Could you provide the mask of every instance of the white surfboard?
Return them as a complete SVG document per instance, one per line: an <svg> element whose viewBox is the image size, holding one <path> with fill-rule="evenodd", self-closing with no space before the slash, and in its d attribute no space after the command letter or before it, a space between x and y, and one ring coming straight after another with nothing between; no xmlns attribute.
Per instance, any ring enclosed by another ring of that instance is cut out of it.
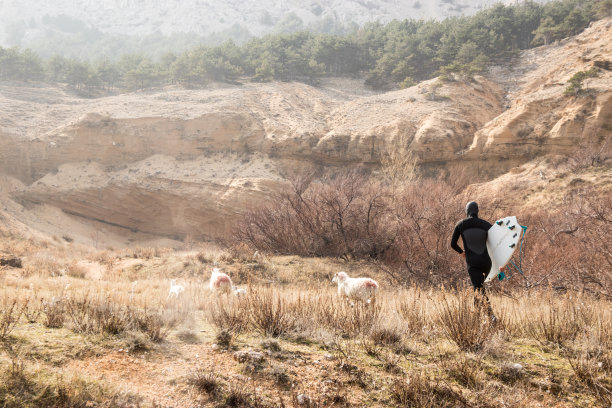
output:
<svg viewBox="0 0 612 408"><path fill-rule="evenodd" d="M501 273L499 269L507 264L518 247L521 236L522 229L515 216L509 216L496 221L488 231L487 240L487 249L492 262L492 266L490 271L485 280L486 283L497 277Z"/></svg>

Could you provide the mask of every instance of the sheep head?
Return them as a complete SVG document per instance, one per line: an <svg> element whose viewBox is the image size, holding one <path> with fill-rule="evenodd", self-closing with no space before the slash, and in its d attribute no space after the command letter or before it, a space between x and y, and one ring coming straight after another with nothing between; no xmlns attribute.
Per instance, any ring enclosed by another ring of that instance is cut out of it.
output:
<svg viewBox="0 0 612 408"><path fill-rule="evenodd" d="M348 278L348 276L345 272L341 271L341 272L336 273L332 281L332 282L336 283L335 282L341 283L344 281Z"/></svg>

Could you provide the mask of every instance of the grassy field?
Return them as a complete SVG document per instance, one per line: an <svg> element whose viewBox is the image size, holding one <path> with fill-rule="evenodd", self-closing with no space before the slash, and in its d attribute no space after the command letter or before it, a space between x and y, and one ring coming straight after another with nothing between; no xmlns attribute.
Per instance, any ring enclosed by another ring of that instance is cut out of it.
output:
<svg viewBox="0 0 612 408"><path fill-rule="evenodd" d="M23 268L2 267L0 271L0 407L84 407L95 406L144 407L393 406L418 407L610 407L612 399L612 302L581 293L554 293L544 289L509 293L494 290L490 300L500 320L495 326L475 308L472 291L440 288L394 287L383 273L364 263L309 258L253 256L197 245L179 252L145 248L120 251L96 251L57 239L44 242L3 234L1 252L21 257ZM339 298L330 278L338 271L379 279L382 288L374 305L351 304ZM240 286L248 288L248 295L240 298L210 295L206 281L216 263ZM168 298L169 280L174 278L187 289L177 299Z"/></svg>

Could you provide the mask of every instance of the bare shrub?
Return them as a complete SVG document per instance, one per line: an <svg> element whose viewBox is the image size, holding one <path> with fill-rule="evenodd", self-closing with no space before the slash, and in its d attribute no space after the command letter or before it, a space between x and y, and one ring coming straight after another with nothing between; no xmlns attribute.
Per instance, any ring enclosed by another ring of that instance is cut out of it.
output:
<svg viewBox="0 0 612 408"><path fill-rule="evenodd" d="M67 275L74 278L83 279L86 277L87 273L87 268L74 262L69 265L66 269L66 275Z"/></svg>
<svg viewBox="0 0 612 408"><path fill-rule="evenodd" d="M324 327L341 336L349 338L354 338L361 334L365 334L369 332L373 326L377 324L381 311L381 307L380 303L367 304L362 302L358 302L353 305L345 300L337 296L322 295L314 298L304 299L300 299L301 305L300 309L304 310L308 313L309 325L317 327Z"/></svg>
<svg viewBox="0 0 612 408"><path fill-rule="evenodd" d="M471 389L481 389L485 380L483 377L484 368L481 360L476 358L471 358L464 354L462 354L457 358L445 359L441 359L438 364L447 374L451 378L464 387Z"/></svg>
<svg viewBox="0 0 612 408"><path fill-rule="evenodd" d="M248 299L251 319L254 328L265 336L278 337L292 331L296 326L296 317L294 311L294 306L290 300L284 297L278 292L268 289L251 289Z"/></svg>
<svg viewBox="0 0 612 408"><path fill-rule="evenodd" d="M66 313L71 319L73 330L80 333L106 333L112 335L116 335L131 330L138 330L145 334L151 341L158 342L166 338L169 331L173 326L172 322L164 318L160 313L146 308L142 310L119 304L109 296L101 297L85 295L79 298L71 298L64 301Z"/></svg>
<svg viewBox="0 0 612 408"><path fill-rule="evenodd" d="M254 395L247 391L242 387L235 384L231 384L224 399L224 406L229 408L248 407L257 407L261 406L258 400Z"/></svg>
<svg viewBox="0 0 612 408"><path fill-rule="evenodd" d="M210 304L208 310L208 320L216 327L218 331L225 331L233 336L238 335L246 330L249 326L250 321L249 310L249 302L244 298L227 298L229 299L218 298L216 302Z"/></svg>
<svg viewBox="0 0 612 408"><path fill-rule="evenodd" d="M148 336L151 341L155 342L159 342L163 341L174 326L174 322L163 318L162 314L145 308L144 310L138 311L132 315L137 328Z"/></svg>
<svg viewBox="0 0 612 408"><path fill-rule="evenodd" d="M457 269L457 257L451 257L448 239L455 223L461 216L462 200L455 188L441 180L426 180L410 183L400 189L377 180L356 170L325 176L314 182L312 175L295 179L290 190L281 193L266 207L249 212L233 234L235 242L246 243L254 250L285 254L295 254L305 256L332 256L347 259L364 259L377 260L390 267L388 271L396 279L402 282L408 282L412 280L435 282L440 280L442 270ZM444 273L444 280L448 279L449 273Z"/></svg>
<svg viewBox="0 0 612 408"><path fill-rule="evenodd" d="M403 319L403 321L409 333L414 334L422 333L428 324L424 307L425 297L419 289L415 288L408 293L409 297L403 296L395 302L395 308L399 314Z"/></svg>
<svg viewBox="0 0 612 408"><path fill-rule="evenodd" d="M385 253L382 260L385 264L393 268L390 272L394 278L403 283L414 282L435 284L449 281L458 276L457 272L463 268L454 252L450 247L449 241L454 225L463 215L461 211L464 205L461 195L449 184L439 178L438 180L426 180L408 185L398 193L393 205L393 227L396 232L393 244Z"/></svg>
<svg viewBox="0 0 612 408"><path fill-rule="evenodd" d="M274 381L277 385L282 387L289 388L293 383L292 377L290 373L283 366L277 365L273 365L269 370L268 374L272 377Z"/></svg>
<svg viewBox="0 0 612 408"><path fill-rule="evenodd" d="M391 394L393 399L401 406L419 408L442 407L455 407L462 399L455 393L447 387L442 385L431 377L421 371L412 371L405 377L394 381L391 387Z"/></svg>
<svg viewBox="0 0 612 408"><path fill-rule="evenodd" d="M305 256L326 256L373 261L397 283L415 282L421 285L455 284L466 279L465 265L449 246L449 238L456 222L465 216L462 211L466 198L463 182L438 178L399 183L381 181L360 171L354 170L315 178L313 174L294 179L290 189L280 193L267 206L248 212L235 231L231 245L248 245L249 249L280 254L295 254ZM538 210L521 208L499 200L480 200L483 218L491 221L509 213L516 214L521 224L530 227L522 250L516 253L516 262L520 254L523 274L516 273L515 278L508 281L508 286L529 289L549 285L557 291L588 290L599 295L612 297L612 255L609 250L612 245L612 191L594 189L578 191L554 209Z"/></svg>
<svg viewBox="0 0 612 408"><path fill-rule="evenodd" d="M402 332L396 327L376 327L371 330L370 337L375 344L379 345L390 346L394 346L399 344L402 342L403 338Z"/></svg>
<svg viewBox="0 0 612 408"><path fill-rule="evenodd" d="M216 344L224 349L229 349L232 345L236 336L236 334L232 332L227 329L222 329L218 330L215 337L216 341Z"/></svg>
<svg viewBox="0 0 612 408"><path fill-rule="evenodd" d="M367 257L378 258L393 242L393 231L386 222L391 213L388 206L387 191L381 183L367 182L367 177L362 171L355 170L324 177L321 182L313 183L313 175L307 175L294 179L290 190L281 193L271 201L273 205L248 213L243 221L235 232L235 241L243 242L260 251L308 256L335 256L345 258L362 258Z"/></svg>
<svg viewBox="0 0 612 408"><path fill-rule="evenodd" d="M477 306L472 292L465 290L454 293L446 292L443 297L439 305L437 316L437 322L442 328L444 334L447 338L455 343L461 350L468 351L477 351L483 348L484 344L491 338L494 331L489 317L484 307Z"/></svg>
<svg viewBox="0 0 612 408"><path fill-rule="evenodd" d="M90 406L109 407L119 407L138 406L140 401L128 393L115 391L91 382L87 382L81 379L74 378L68 381L61 376L50 377L48 372L28 369L23 361L11 356L11 364L0 372L0 399L4 406L17 407L86 407Z"/></svg>
<svg viewBox="0 0 612 408"><path fill-rule="evenodd" d="M80 298L71 298L66 301L66 311L71 320L74 331L82 333L107 333L113 335L123 332L129 329L132 318L131 311L127 308L122 307L112 301L108 296L102 299L90 296L87 294Z"/></svg>
<svg viewBox="0 0 612 408"><path fill-rule="evenodd" d="M10 334L18 322L22 312L22 308L19 307L16 299L9 299L5 297L0 305L0 341L6 339Z"/></svg>
<svg viewBox="0 0 612 408"><path fill-rule="evenodd" d="M36 299L33 300L27 297L22 304L22 311L23 315L28 323L33 323L37 322L43 310L43 300L41 299L37 301Z"/></svg>
<svg viewBox="0 0 612 408"><path fill-rule="evenodd" d="M554 296L551 292L546 292L546 301L537 311L531 310L524 310L528 314L523 320L527 322L525 329L528 334L535 339L541 342L549 342L559 345L563 345L570 341L574 340L577 336L584 332L585 328L590 327L594 320L593 311L587 306L581 304L573 299L560 299Z"/></svg>
<svg viewBox="0 0 612 408"><path fill-rule="evenodd" d="M600 349L593 352L582 352L575 356L568 352L568 361L579 383L586 387L597 399L604 406L612 405L612 380L609 375L612 365L612 357L606 355L605 351Z"/></svg>
<svg viewBox="0 0 612 408"><path fill-rule="evenodd" d="M65 303L63 298L58 299L54 298L49 301L45 301L43 304L43 312L45 316L44 323L45 327L52 328L61 328L64 326L65 318Z"/></svg>
<svg viewBox="0 0 612 408"><path fill-rule="evenodd" d="M525 379L525 373L523 369L517 367L516 364L505 362L499 367L495 373L495 376L504 383L510 385L514 385Z"/></svg>

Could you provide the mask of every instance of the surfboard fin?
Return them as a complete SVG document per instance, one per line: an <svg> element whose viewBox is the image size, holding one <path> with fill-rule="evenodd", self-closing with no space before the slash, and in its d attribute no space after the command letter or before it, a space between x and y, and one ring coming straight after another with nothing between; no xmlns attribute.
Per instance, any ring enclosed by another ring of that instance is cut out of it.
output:
<svg viewBox="0 0 612 408"><path fill-rule="evenodd" d="M517 237L517 233L516 232L513 236L513 238L516 238Z"/></svg>
<svg viewBox="0 0 612 408"><path fill-rule="evenodd" d="M509 227L510 230L514 230L516 226L514 225L513 225Z"/></svg>
<svg viewBox="0 0 612 408"><path fill-rule="evenodd" d="M509 246L510 248L514 248L516 245L516 243L514 243Z"/></svg>
<svg viewBox="0 0 612 408"><path fill-rule="evenodd" d="M503 224L503 221L499 220L501 221L497 221L496 224L500 226Z"/></svg>

